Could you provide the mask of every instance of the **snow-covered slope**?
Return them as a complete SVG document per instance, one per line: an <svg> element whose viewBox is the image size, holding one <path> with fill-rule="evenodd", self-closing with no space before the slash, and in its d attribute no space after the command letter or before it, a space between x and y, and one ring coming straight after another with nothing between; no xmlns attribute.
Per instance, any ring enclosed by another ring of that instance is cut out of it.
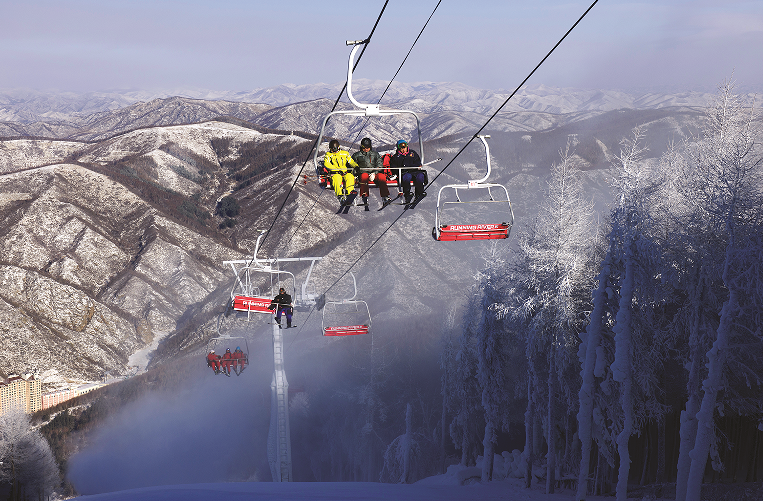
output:
<svg viewBox="0 0 763 501"><path fill-rule="evenodd" d="M312 141L297 135L266 133L220 121L144 128L90 143L25 140L0 141L0 208L4 281L0 287L6 321L0 329L5 373L56 368L68 377L91 377L106 369L118 374L131 354L149 344L159 332L170 332L157 360L172 358L200 349L214 332L213 316L225 303L231 278L221 261L250 252L260 228L269 228L305 157ZM687 108L638 111L584 112L565 115L531 112L508 112L498 116L491 130L494 180L509 186L518 228L534 214L534 202L561 147L574 136L590 189L603 210L608 196L606 178L607 157L634 125L645 124L651 155L659 155L669 140L688 135L696 125L696 113ZM416 210L407 212L354 268L360 289L382 325L400 318L438 316L451 305L462 302L485 246L480 243L441 244L430 238L436 189L444 183L463 182L484 168L483 150L474 144L440 176L429 197ZM263 256L326 255L313 272L314 288L336 299L350 296L348 277L334 283L401 212L397 205L377 213L378 194L371 194L372 211L352 209L348 215L336 216L336 199L327 192L321 193L311 178L307 184L297 183L265 244ZM484 118L470 113L422 113L425 140L455 133L454 137L427 143L426 159L444 158L429 168L432 180L467 140L458 135L472 131ZM255 118L265 127L286 130L314 130L331 102L320 100L269 110ZM242 209L233 228L218 230L219 217L210 217L220 196L232 191ZM379 144L411 133L410 124L391 122L372 125L363 130ZM154 116L171 116L182 103L174 99L150 110ZM43 293L70 298L59 312L38 299ZM114 315L108 335L92 320L97 312L105 320ZM330 133L345 137L360 130L339 123ZM24 352L31 335L47 340ZM130 129L129 112L117 125ZM305 267L296 270L299 280L305 279ZM304 173L313 173L311 161Z"/></svg>

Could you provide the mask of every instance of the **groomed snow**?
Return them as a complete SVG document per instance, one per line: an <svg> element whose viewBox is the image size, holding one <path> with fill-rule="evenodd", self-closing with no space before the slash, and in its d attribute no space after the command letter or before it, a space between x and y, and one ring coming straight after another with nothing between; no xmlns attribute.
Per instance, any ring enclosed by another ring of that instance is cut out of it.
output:
<svg viewBox="0 0 763 501"><path fill-rule="evenodd" d="M440 475L409 485L357 482L272 483L268 482L195 484L151 487L80 497L84 501L108 500L113 501L206 501L218 499L233 501L244 499L256 499L260 501L300 501L304 500L337 501L539 501L568 501L574 498L574 493L569 490L547 496L539 485L528 490L521 485L523 481L517 479L465 485L457 485L455 478L448 475ZM588 501L605 500L603 496L588 496Z"/></svg>

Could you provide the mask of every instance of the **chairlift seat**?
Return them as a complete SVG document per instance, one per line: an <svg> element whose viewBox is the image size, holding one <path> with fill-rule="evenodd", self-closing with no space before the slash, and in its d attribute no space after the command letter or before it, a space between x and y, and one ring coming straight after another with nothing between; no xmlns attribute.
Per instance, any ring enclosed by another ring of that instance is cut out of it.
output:
<svg viewBox="0 0 763 501"><path fill-rule="evenodd" d="M369 325L351 325L349 326L337 326L325 327L323 331L324 336L341 336L358 335L367 334L369 330Z"/></svg>
<svg viewBox="0 0 763 501"><path fill-rule="evenodd" d="M388 187L395 187L401 190L402 188L402 170L412 168L393 168L392 171L397 171L395 180L386 179L386 183ZM328 175L322 172L318 176L320 187L324 189L332 189L331 183ZM424 174L424 185L428 185L428 172L424 169L420 169ZM377 189L375 182L369 182L368 185L370 189ZM359 188L360 176L356 176L356 181L355 186ZM411 180L408 184L413 188L416 184ZM342 185L344 185L344 181L342 181Z"/></svg>
<svg viewBox="0 0 763 501"><path fill-rule="evenodd" d="M253 296L235 295L233 302L233 309L237 311L254 312L271 314L274 312L268 308L271 302L271 298L266 298Z"/></svg>
<svg viewBox="0 0 763 501"><path fill-rule="evenodd" d="M439 241L485 240L504 239L508 238L511 227L508 223L501 223L499 224L452 225L444 225L440 227L440 231L436 232L435 239Z"/></svg>

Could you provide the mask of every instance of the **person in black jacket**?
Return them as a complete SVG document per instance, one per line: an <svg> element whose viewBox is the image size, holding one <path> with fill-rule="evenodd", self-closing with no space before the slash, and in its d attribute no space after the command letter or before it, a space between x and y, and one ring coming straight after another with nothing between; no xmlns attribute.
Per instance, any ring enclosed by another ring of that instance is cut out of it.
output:
<svg viewBox="0 0 763 501"><path fill-rule="evenodd" d="M284 288L280 288L279 293L271 302L268 308L271 310L276 310L276 321L281 329L281 317L282 313L285 314L287 323L287 328L291 328L293 310L292 299L290 295L286 293Z"/></svg>
<svg viewBox="0 0 763 501"><path fill-rule="evenodd" d="M372 149L372 143L371 139L366 137L361 140L361 149L352 155L353 160L359 165L360 172L359 176L360 194L367 211L368 209L369 181L374 183L379 189L379 195L383 202L391 202L389 190L387 183L387 177L389 173L385 171L382 159L378 153Z"/></svg>
<svg viewBox="0 0 763 501"><path fill-rule="evenodd" d="M401 183L404 192L406 204L411 203L412 199L410 191L410 182L413 181L415 188L415 196L417 200L424 196L424 188L426 177L419 154L412 150L409 150L407 141L400 139L397 143L397 151L390 159L390 169L402 168Z"/></svg>

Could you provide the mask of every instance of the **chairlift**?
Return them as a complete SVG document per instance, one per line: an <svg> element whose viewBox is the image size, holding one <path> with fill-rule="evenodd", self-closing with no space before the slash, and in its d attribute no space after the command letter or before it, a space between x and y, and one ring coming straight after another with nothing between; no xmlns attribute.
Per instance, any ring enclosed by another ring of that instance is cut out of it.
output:
<svg viewBox="0 0 763 501"><path fill-rule="evenodd" d="M486 182L491 172L491 165L489 147L486 139L489 135L478 136L485 148L487 171L483 178L476 180L469 180L467 184L452 184L441 187L438 194L435 216L435 225L432 230L432 235L436 241L491 240L508 238L514 221L514 215L508 191L504 185ZM468 199L462 199L463 193L459 195L459 190L466 190L470 195ZM452 190L454 197L443 197L444 192L450 194ZM445 222L446 210L450 220ZM459 218L459 221L450 221L454 217ZM485 221L486 216L491 220Z"/></svg>
<svg viewBox="0 0 763 501"><path fill-rule="evenodd" d="M236 278L230 293L230 303L233 310L247 313L247 321L251 318L251 313L275 314L269 307L274 296L273 292L284 286L281 274L291 277L291 295L295 296L295 279L293 273L279 269L277 260L271 261L256 258L260 242L265 230L261 230L257 240L252 258L247 261L227 261L223 264L231 265ZM257 276L262 278L264 274L270 278L271 296L264 296L255 284Z"/></svg>
<svg viewBox="0 0 763 501"><path fill-rule="evenodd" d="M222 359L217 362L217 367L213 367L213 362L206 358L207 366L213 369L213 372L217 375L221 374L230 377L232 373L239 376L249 364L249 350L247 338L240 336L232 336L221 333L221 324L224 314L219 314L217 324L217 335L208 341L206 346L205 357L213 350L222 356L222 349L228 349L235 350L232 346L241 347L243 356L237 358L234 350L232 353L235 358L226 359Z"/></svg>
<svg viewBox="0 0 763 501"><path fill-rule="evenodd" d="M337 115L341 115L353 117L386 117L404 114L414 117L416 121L416 135L418 139L419 153L422 165L428 165L425 161L423 140L421 135L420 118L414 111L401 109L381 109L379 104L369 104L359 103L352 94L352 74L355 55L362 45L366 44L369 40L347 41L345 45L354 46L349 56L346 87L348 98L357 109L330 112L324 119L322 123L313 159L315 169L320 187L324 189L331 189L331 182L329 177L324 174L322 164L318 162L319 150L326 130L326 126L330 118ZM388 186L398 188L398 191L402 191L402 171L407 168L392 168L391 172L395 173L396 179L387 181ZM422 169L425 176L424 184L428 185L428 176L426 170ZM356 199L352 205L360 206L362 202ZM369 188L376 188L375 184L369 182ZM368 171L374 169L357 169L361 171ZM428 164L442 160L438 158Z"/></svg>
<svg viewBox="0 0 763 501"><path fill-rule="evenodd" d="M322 321L322 331L324 336L345 336L366 334L370 331L371 321L370 311L368 305L365 301L356 299L357 293L357 286L354 274L350 271L353 281L354 293L350 298L338 300L326 300L322 310L323 314Z"/></svg>

